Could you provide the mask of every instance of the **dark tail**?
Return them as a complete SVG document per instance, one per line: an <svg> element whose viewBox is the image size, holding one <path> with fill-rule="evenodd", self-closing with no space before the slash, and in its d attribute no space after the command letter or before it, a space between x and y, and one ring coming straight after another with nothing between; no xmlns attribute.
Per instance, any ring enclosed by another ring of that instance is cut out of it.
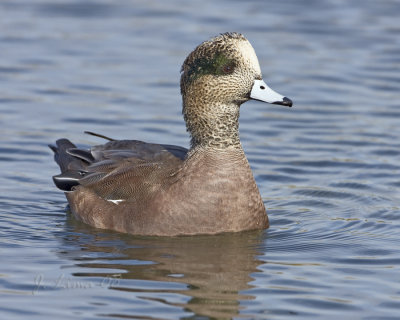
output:
<svg viewBox="0 0 400 320"><path fill-rule="evenodd" d="M54 151L54 158L56 162L59 166L61 170L61 174L53 176L53 180L56 186L60 189L66 191L71 191L74 186L79 185L79 179L83 177L86 172L86 168L93 158L90 152L85 150L77 149L75 145L66 139L60 139L56 141L56 146L50 144L49 147Z"/></svg>

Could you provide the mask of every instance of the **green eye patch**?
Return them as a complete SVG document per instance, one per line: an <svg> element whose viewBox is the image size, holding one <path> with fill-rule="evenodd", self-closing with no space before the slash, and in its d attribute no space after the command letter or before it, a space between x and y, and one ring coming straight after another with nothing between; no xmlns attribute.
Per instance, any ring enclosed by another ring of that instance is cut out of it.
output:
<svg viewBox="0 0 400 320"><path fill-rule="evenodd" d="M202 57L195 60L190 64L187 73L186 71L187 76L187 80L190 82L204 75L209 74L217 76L227 75L233 73L235 67L235 63L233 59L230 59L221 53L216 53L213 58L206 58Z"/></svg>

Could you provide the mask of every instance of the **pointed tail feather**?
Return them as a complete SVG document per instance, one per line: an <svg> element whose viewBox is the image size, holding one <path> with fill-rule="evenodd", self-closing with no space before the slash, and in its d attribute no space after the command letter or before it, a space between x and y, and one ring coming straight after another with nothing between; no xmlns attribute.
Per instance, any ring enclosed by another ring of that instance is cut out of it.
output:
<svg viewBox="0 0 400 320"><path fill-rule="evenodd" d="M89 156L82 151L82 153L77 152L76 146L67 139L60 139L56 141L56 146L52 145L49 145L50 149L54 152L54 158L56 162L59 166L61 170L61 174L54 176L53 179L54 182L59 189L66 191L71 191L72 187L79 184L79 179L84 175L86 166L87 166L88 162L82 155L85 154L87 158Z"/></svg>

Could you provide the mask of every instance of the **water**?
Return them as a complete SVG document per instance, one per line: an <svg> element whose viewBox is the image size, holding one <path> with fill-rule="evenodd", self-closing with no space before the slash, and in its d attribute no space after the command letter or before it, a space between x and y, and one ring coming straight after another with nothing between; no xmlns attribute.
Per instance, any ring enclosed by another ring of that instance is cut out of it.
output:
<svg viewBox="0 0 400 320"><path fill-rule="evenodd" d="M400 124L400 48L399 1L368 1L210 1L77 1L5 0L0 2L0 244L0 313L2 319L116 319L198 319L221 318L280 319L400 319L400 314ZM78 223L65 213L66 197L52 185L51 177L58 169L47 146L61 136L83 145L101 143L99 139L83 135L85 129L118 138L129 138L188 146L189 141L180 112L179 69L184 58L201 41L225 31L239 31L247 36L255 48L267 83L277 91L290 97L296 105L291 109L254 102L243 104L241 115L241 137L270 217L271 227L266 231L228 235L173 238L142 238L99 230Z"/></svg>

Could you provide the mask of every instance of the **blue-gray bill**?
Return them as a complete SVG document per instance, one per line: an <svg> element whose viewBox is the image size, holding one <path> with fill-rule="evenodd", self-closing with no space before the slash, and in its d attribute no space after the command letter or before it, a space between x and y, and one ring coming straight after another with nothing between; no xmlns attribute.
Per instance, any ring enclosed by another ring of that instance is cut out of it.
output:
<svg viewBox="0 0 400 320"><path fill-rule="evenodd" d="M276 104L291 107L293 103L290 99L286 97L281 95L273 90L262 80L255 80L254 83L253 87L250 94L250 98L252 99L261 101L273 104Z"/></svg>

